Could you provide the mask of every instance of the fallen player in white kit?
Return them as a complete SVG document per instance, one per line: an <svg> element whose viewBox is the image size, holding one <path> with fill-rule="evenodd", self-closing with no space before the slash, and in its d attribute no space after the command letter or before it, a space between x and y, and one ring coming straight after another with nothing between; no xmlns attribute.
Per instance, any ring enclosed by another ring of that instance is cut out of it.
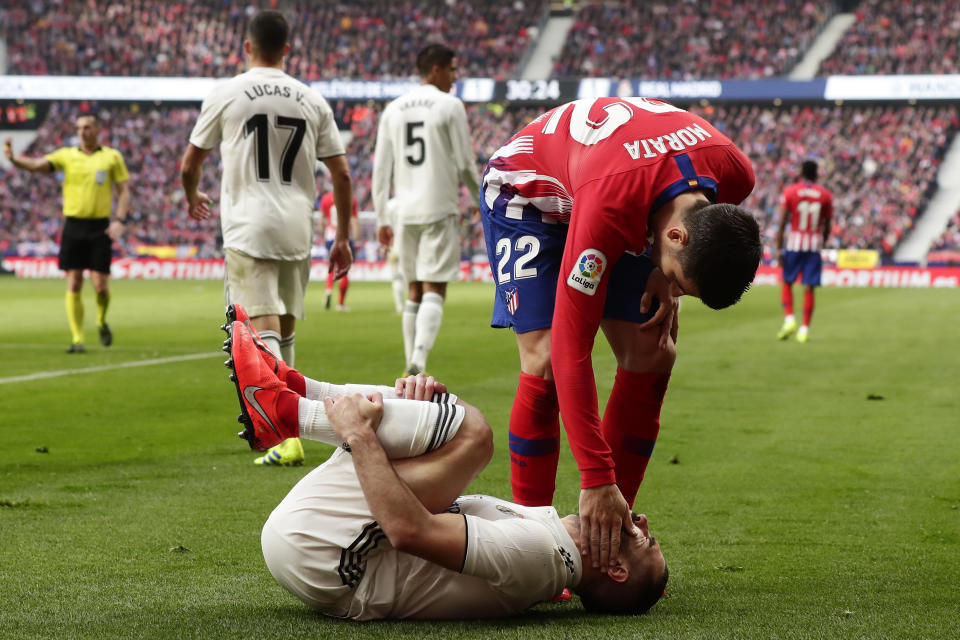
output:
<svg viewBox="0 0 960 640"><path fill-rule="evenodd" d="M663 594L668 572L658 543L649 533L645 515L634 516L635 535L623 535L621 547L608 568L591 567L577 548L580 523L576 514L560 518L553 507L525 507L485 495L459 496L486 465L493 452L492 430L479 410L446 393L445 386L421 375L398 380L395 387L349 386L350 395L334 395L345 388L306 379L307 398L294 392L276 375L282 363L264 347L242 321L235 321L225 345L241 405L245 434L255 448L267 447L296 431L299 436L339 446L326 462L306 475L274 510L262 530L262 547L267 566L280 584L311 607L327 615L360 620L394 618L457 619L506 616L519 613L568 589L578 594L589 611L636 615L649 609ZM280 415L290 411L293 393L298 418Z"/></svg>

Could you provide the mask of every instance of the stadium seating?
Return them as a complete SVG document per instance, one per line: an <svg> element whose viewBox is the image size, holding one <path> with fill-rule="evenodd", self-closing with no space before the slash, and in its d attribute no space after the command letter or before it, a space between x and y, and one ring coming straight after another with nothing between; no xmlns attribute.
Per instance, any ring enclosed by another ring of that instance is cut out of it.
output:
<svg viewBox="0 0 960 640"><path fill-rule="evenodd" d="M949 141L960 123L956 105L932 107L894 106L797 106L781 108L742 105L729 107L720 106L695 109L733 139L751 157L757 178L757 187L746 203L764 222L764 239L768 247L775 243L780 191L798 177L800 163L807 158L821 159L820 175L823 181L834 193L835 222L829 246L848 248L875 248L888 255L925 205L935 188L936 171Z"/></svg>
<svg viewBox="0 0 960 640"><path fill-rule="evenodd" d="M938 237L931 248L931 250L947 250L960 251L960 211L951 220L948 224L946 229L940 237Z"/></svg>
<svg viewBox="0 0 960 640"><path fill-rule="evenodd" d="M863 0L856 9L856 23L847 31L832 53L821 65L820 75L843 74L940 74L960 72L960 0Z"/></svg>
<svg viewBox="0 0 960 640"><path fill-rule="evenodd" d="M1 9L0 36L7 40L8 73L35 75L124 75L215 77L231 76L244 69L242 44L247 20L256 9L256 3L228 0L218 3L196 1L134 0L122 3L40 2L13 0ZM344 2L292 2L283 4L292 14L292 50L286 66L288 72L305 81L337 77L362 78L415 77L414 61L417 51L430 40L446 42L457 49L460 74L502 78L511 77L530 42L529 28L539 22L546 0L486 0L482 3L415 0L400 3L383 0L348 1Z"/></svg>
<svg viewBox="0 0 960 640"><path fill-rule="evenodd" d="M821 175L834 192L837 215L830 247L877 248L889 254L931 194L937 167L952 133L958 128L958 108L952 104L934 107L850 106L794 106L779 108L750 105L718 106L693 108L738 142L754 163L758 185L746 204L764 221L765 242L771 247L775 239L778 201L781 189L795 179L801 160L810 157L822 158ZM144 110L126 105L100 108L104 123L103 142L121 149L132 174L132 224L122 249L133 255L138 244L177 244L195 247L199 256L220 255L218 219L198 223L187 216L179 181L178 163L198 109L163 106ZM0 183L0 249L9 252L51 252L50 241L59 225L59 186L54 178L8 170ZM370 185L377 122L382 103L333 103L338 119L353 135L347 151L360 210L371 210ZM516 131L540 112L540 108L469 105L468 112L477 153L478 172L482 170L487 158ZM71 139L74 116L86 105L57 103L28 154L46 153ZM485 253L479 220L464 217L464 256ZM217 194L216 154L208 160L201 188ZM372 239L374 228L367 224L360 244ZM473 194L464 194L461 209L468 211ZM319 188L321 192L331 187L321 174Z"/></svg>
<svg viewBox="0 0 960 640"><path fill-rule="evenodd" d="M729 78L752 79L784 75L804 52L830 16L828 3L786 1L745 3L734 0L710 0L698 2L673 2L659 0L651 2L583 2L561 54L555 64L554 75L561 77L602 76L672 79Z"/></svg>

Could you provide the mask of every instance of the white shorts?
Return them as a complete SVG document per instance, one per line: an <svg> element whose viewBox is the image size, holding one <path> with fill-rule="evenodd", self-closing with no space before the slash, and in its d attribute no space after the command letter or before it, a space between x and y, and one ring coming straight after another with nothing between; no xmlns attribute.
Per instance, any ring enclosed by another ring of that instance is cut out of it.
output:
<svg viewBox="0 0 960 640"><path fill-rule="evenodd" d="M284 316L288 315L302 320L305 316L304 298L310 275L311 261L309 257L298 261L271 260L255 258L233 249L225 249L225 304L241 303L251 317L270 315Z"/></svg>
<svg viewBox="0 0 960 640"><path fill-rule="evenodd" d="M349 614L355 590L363 576L368 556L393 549L371 514L359 482L351 454L338 448L327 461L303 477L271 514L264 526L261 536L262 551L268 568L278 583L309 606L331 616L345 616Z"/></svg>
<svg viewBox="0 0 960 640"><path fill-rule="evenodd" d="M441 220L426 224L398 224L396 242L401 274L407 282L421 282L444 283L458 280L461 252L459 233L459 217L455 214L451 214Z"/></svg>

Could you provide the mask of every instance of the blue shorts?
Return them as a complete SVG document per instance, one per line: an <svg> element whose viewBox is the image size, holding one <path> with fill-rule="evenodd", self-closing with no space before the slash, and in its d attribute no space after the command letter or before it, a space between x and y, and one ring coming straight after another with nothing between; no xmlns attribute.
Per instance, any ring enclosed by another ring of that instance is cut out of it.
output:
<svg viewBox="0 0 960 640"><path fill-rule="evenodd" d="M819 251L804 251L800 252L790 251L784 251L781 256L781 261L784 283L793 284L799 274L802 273L802 284L810 286L820 286L821 282L822 258Z"/></svg>
<svg viewBox="0 0 960 640"><path fill-rule="evenodd" d="M499 328L512 327L517 334L551 327L559 273L568 227L564 224L548 222L540 211L531 205L525 206L521 220L505 217L506 202L498 198L492 211L481 196L480 206L490 265L496 287L496 291L491 326ZM647 255L624 254L611 268L603 317L641 323L653 317L659 305L655 299L646 314L640 312L640 302L650 273L655 267Z"/></svg>

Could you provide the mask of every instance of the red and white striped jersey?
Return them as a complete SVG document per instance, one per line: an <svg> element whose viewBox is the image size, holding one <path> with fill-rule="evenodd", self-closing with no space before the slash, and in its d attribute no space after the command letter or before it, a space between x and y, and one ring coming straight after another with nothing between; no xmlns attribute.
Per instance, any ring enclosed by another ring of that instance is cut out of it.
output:
<svg viewBox="0 0 960 640"><path fill-rule="evenodd" d="M333 192L327 192L322 197L320 203L320 207L324 221L324 237L325 241L333 241L336 239L337 221L337 210L335 205ZM353 202L352 218L358 218L357 203L356 197Z"/></svg>
<svg viewBox="0 0 960 640"><path fill-rule="evenodd" d="M491 157L481 188L481 196L491 210L500 211L509 219L568 225L551 330L551 359L561 414L585 488L615 482L610 448L602 437L591 351L604 312L609 269L626 251L642 252L648 245L647 217L684 192L703 190L713 201L738 204L752 192L755 178L750 160L724 135L702 118L662 101L634 96L576 100L547 111L522 129ZM589 291L564 281L581 259L603 257L594 270L599 283Z"/></svg>
<svg viewBox="0 0 960 640"><path fill-rule="evenodd" d="M781 197L781 207L789 212L789 230L786 236L785 249L789 251L819 251L822 247L824 229L828 229L832 218L832 194L828 189L815 183L803 180L785 189Z"/></svg>

